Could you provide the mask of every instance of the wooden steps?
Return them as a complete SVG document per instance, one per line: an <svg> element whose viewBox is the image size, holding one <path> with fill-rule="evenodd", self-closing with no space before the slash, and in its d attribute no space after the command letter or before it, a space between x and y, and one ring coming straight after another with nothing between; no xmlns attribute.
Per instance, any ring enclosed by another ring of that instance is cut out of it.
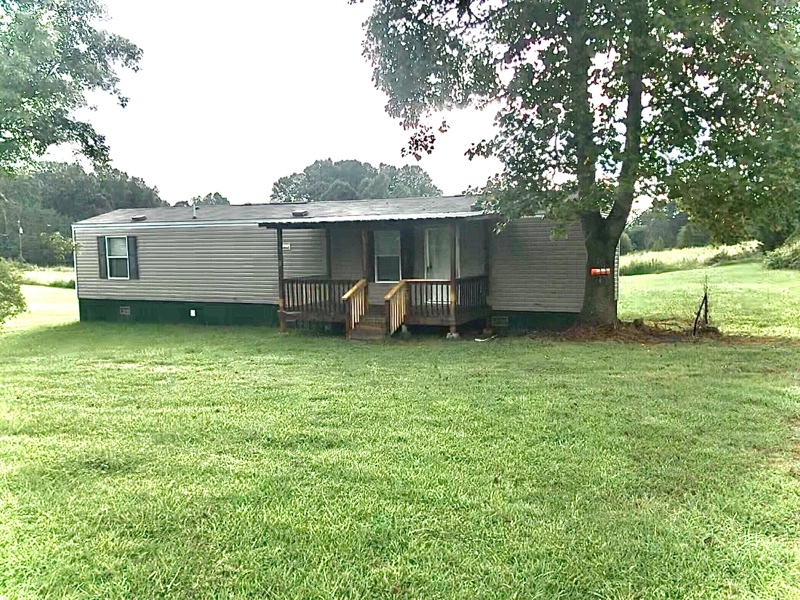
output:
<svg viewBox="0 0 800 600"><path fill-rule="evenodd" d="M383 307L371 305L356 327L351 333L351 339L360 340L380 340L386 338L386 316Z"/></svg>

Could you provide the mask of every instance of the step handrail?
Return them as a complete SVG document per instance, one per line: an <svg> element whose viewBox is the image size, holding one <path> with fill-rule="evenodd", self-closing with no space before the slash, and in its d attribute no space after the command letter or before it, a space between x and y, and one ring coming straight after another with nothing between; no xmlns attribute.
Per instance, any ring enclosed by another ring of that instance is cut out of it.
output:
<svg viewBox="0 0 800 600"><path fill-rule="evenodd" d="M359 290L367 286L367 279L361 279L349 290L342 297L342 301L349 301L355 294L359 292Z"/></svg>
<svg viewBox="0 0 800 600"><path fill-rule="evenodd" d="M356 329L362 318L366 313L368 306L368 283L366 279L361 279L346 293L342 297L342 301L346 302L347 308L346 333L348 338L352 337L352 332Z"/></svg>
<svg viewBox="0 0 800 600"><path fill-rule="evenodd" d="M386 312L386 335L391 336L402 326L406 319L408 306L407 295L407 280L400 280L384 297Z"/></svg>

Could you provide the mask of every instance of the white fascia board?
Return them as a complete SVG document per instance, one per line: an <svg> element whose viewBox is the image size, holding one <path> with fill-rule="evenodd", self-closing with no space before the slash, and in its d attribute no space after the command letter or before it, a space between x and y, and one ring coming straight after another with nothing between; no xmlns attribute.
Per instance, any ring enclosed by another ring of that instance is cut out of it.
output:
<svg viewBox="0 0 800 600"><path fill-rule="evenodd" d="M143 222L93 223L79 223L72 225L74 230L118 229L131 230L167 228L229 227L253 226L255 227L264 222L277 225L288 225L309 224L321 225L332 223L394 221L457 219L473 217L489 217L493 215L471 212L462 213L441 213L410 215L372 215L360 217L345 216L339 217L322 217L318 219L308 218L296 218L276 220L264 219L240 221L172 222L155 222L151 223Z"/></svg>
<svg viewBox="0 0 800 600"><path fill-rule="evenodd" d="M118 229L130 230L139 229L182 228L215 227L234 227L249 226L258 227L260 220L247 220L245 221L217 221L195 222L154 222L150 223L144 222L95 223L79 223L72 225L74 230Z"/></svg>

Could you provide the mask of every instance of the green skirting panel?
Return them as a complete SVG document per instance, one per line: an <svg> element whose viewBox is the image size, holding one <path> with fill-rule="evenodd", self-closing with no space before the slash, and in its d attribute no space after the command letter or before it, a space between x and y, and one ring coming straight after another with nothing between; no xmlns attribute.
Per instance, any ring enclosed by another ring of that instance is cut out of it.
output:
<svg viewBox="0 0 800 600"><path fill-rule="evenodd" d="M521 331L562 330L577 324L579 315L575 313L531 312L503 311L492 311L491 323L494 328Z"/></svg>
<svg viewBox="0 0 800 600"><path fill-rule="evenodd" d="M157 301L90 299L79 299L80 321L144 322L149 323L192 323L206 325L241 325L278 326L278 306L269 304L213 303L193 302L171 302Z"/></svg>

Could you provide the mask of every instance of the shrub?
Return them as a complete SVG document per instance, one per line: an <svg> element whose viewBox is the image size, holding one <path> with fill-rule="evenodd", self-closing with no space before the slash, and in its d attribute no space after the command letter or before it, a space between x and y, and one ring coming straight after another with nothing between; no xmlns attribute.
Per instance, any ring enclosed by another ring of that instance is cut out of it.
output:
<svg viewBox="0 0 800 600"><path fill-rule="evenodd" d="M800 236L795 236L776 249L765 254L764 261L764 267L772 269L800 269Z"/></svg>
<svg viewBox="0 0 800 600"><path fill-rule="evenodd" d="M623 255L628 254L634 251L634 247L630 237L627 233L623 232L620 238L619 244L620 250L620 254Z"/></svg>
<svg viewBox="0 0 800 600"><path fill-rule="evenodd" d="M632 275L653 274L666 272L672 270L667 264L660 260L653 258L654 259L638 260L634 260L625 265L620 266L620 275Z"/></svg>
<svg viewBox="0 0 800 600"><path fill-rule="evenodd" d="M49 287L68 289L76 289L75 279L69 279L67 280L54 280L47 284L48 288Z"/></svg>
<svg viewBox="0 0 800 600"><path fill-rule="evenodd" d="M0 326L8 319L24 311L26 307L25 301L20 288L21 282L21 277L19 272L12 263L4 259L0 259Z"/></svg>

